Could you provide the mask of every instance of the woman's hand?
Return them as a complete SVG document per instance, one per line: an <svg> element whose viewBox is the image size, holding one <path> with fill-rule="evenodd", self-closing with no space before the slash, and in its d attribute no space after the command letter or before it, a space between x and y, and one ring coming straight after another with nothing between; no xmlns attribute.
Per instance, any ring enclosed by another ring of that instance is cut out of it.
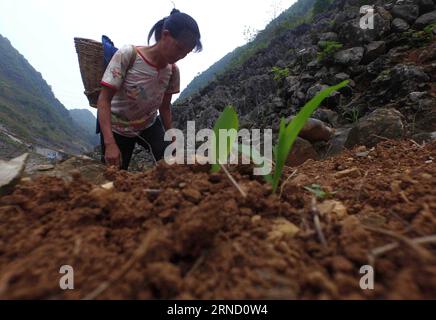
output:
<svg viewBox="0 0 436 320"><path fill-rule="evenodd" d="M116 143L110 143L105 146L105 159L106 165L111 166L115 166L118 168L122 167L121 166L121 154L119 148Z"/></svg>

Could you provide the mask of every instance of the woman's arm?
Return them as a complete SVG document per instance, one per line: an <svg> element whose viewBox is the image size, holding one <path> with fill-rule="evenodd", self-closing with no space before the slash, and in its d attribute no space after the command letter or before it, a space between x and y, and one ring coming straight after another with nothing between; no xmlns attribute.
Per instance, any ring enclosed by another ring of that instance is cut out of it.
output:
<svg viewBox="0 0 436 320"><path fill-rule="evenodd" d="M171 94L166 93L163 99L163 101L161 106L159 109L160 115L163 122L164 127L166 131L172 129L172 117L171 106L172 94Z"/></svg>
<svg viewBox="0 0 436 320"><path fill-rule="evenodd" d="M111 118L111 103L112 99L116 92L115 90L103 86L101 91L99 97L97 104L98 108L98 118L100 126L101 131L103 135L105 146L105 160L107 165L113 165L119 167L121 164L121 156L120 151L117 145L112 131Z"/></svg>

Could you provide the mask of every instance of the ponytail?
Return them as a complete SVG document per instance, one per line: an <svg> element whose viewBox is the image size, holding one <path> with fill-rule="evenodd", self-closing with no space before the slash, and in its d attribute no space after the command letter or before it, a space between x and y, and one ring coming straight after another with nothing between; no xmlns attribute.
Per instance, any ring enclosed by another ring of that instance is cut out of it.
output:
<svg viewBox="0 0 436 320"><path fill-rule="evenodd" d="M154 33L155 36L155 41L159 42L161 38L163 30L168 30L173 38L177 40L182 40L188 41L193 45L196 52L200 52L202 49L201 37L198 25L196 21L190 16L174 8L168 17L162 19L155 24L150 31L148 37L148 42L149 44Z"/></svg>

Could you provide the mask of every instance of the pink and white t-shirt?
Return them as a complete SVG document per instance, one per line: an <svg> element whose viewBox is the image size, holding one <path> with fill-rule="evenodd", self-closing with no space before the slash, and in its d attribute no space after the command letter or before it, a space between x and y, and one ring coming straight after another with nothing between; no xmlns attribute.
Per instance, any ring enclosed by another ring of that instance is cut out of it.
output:
<svg viewBox="0 0 436 320"><path fill-rule="evenodd" d="M113 98L111 104L111 116L112 130L121 135L129 137L133 137L153 124L157 116L157 112L161 105L165 94L175 94L180 92L180 75L178 67L174 64L168 65L162 69L159 69L145 58L136 47L127 44L115 53L104 74L101 84L117 91ZM134 47L137 52L136 59L132 67L129 70L129 65L134 53Z"/></svg>

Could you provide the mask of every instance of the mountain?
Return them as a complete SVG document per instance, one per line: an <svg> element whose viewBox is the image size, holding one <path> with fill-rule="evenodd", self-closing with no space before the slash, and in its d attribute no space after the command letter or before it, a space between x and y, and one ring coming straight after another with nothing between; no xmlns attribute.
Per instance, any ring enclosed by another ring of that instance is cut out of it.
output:
<svg viewBox="0 0 436 320"><path fill-rule="evenodd" d="M99 136L95 134L96 128L96 118L89 110L85 109L70 109L69 112L72 118L76 125L83 129L85 134L89 137L88 139L95 145L99 145Z"/></svg>
<svg viewBox="0 0 436 320"><path fill-rule="evenodd" d="M208 82L209 75L204 75L204 83L195 92L180 99L173 106L173 117L176 128L185 129L187 121L196 121L197 130L212 127L221 112L228 105L233 105L238 113L241 126L247 128L271 128L277 133L281 117L287 119L295 114L314 96L327 87L349 79L348 85L324 101L313 117L323 121L336 130L340 146L324 145L327 149L320 152L324 155L329 150L340 150L344 145L364 144L375 137L379 140L406 136L418 140L424 137L433 137L436 127L436 0L408 0L394 3L382 0L300 0L282 15L292 17L290 13L296 8L302 8L299 16L285 22L272 21L269 27L260 33L252 45L256 49L250 50L248 45L231 59L227 57L219 69L220 74ZM362 5L373 5L373 27L361 28L361 21L366 22L364 15L360 13ZM259 42L263 37L267 42Z"/></svg>
<svg viewBox="0 0 436 320"><path fill-rule="evenodd" d="M311 9L316 0L308 0L302 1L300 0L283 12L276 18L269 22L265 29L259 32L253 40L245 45L237 48L215 63L205 71L195 77L187 87L181 93L176 103L181 102L192 95L197 93L209 83L230 69L240 65L260 49L268 47L271 40L284 30L292 27L311 19Z"/></svg>
<svg viewBox="0 0 436 320"><path fill-rule="evenodd" d="M43 78L13 46L8 39L0 35L0 123L2 130L22 140L27 143L75 154L90 150L94 143L90 136L84 133L74 122L68 111L54 95L50 87Z"/></svg>

